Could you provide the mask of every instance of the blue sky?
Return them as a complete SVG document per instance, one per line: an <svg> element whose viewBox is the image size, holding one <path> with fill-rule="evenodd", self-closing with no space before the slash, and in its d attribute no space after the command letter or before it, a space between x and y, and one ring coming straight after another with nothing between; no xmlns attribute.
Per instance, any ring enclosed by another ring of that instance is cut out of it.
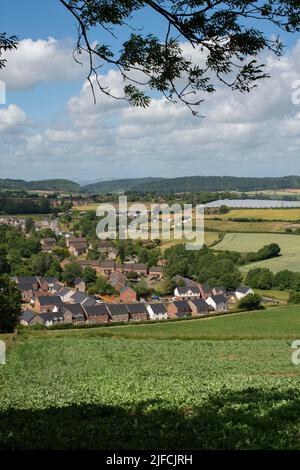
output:
<svg viewBox="0 0 300 470"><path fill-rule="evenodd" d="M287 48L280 65L270 57L272 79L258 88L251 97L220 89L214 98L209 97L202 108L206 116L205 120L192 118L186 110L163 102L156 96L151 108L145 111L129 109L127 105L117 105L99 96L97 100L97 106L92 105L90 91L85 85L85 69L69 60L76 37L75 22L68 12L61 6L58 0L1 0L2 29L7 33L18 35L23 47L8 63L7 71L0 73L7 84L7 104L0 107L0 177L32 179L62 177L83 181L91 181L108 178L155 176L177 176L201 174L276 175L300 173L296 158L300 141L298 134L299 109L291 104L291 84L300 74L300 66L297 60L299 35L283 35ZM144 23L147 32L152 32L158 35L164 31L164 24L158 15L147 11L137 13L133 21L134 27ZM104 67L105 80L117 87L120 86L120 79ZM92 40L102 39L111 44L112 39L97 29L91 33ZM270 141L269 134L276 135L276 146ZM268 26L266 30L269 35L277 31ZM117 32L121 40L125 38L123 30Z"/></svg>

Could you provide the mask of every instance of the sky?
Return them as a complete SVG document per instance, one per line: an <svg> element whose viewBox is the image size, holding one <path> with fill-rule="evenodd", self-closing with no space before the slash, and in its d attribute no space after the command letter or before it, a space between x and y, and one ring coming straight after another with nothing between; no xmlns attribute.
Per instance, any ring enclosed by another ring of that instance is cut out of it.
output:
<svg viewBox="0 0 300 470"><path fill-rule="evenodd" d="M96 106L93 102L91 91L86 81L87 67L73 61L72 54L76 40L75 22L67 11L55 0L1 0L1 29L9 35L16 34L20 41L17 51L6 54L7 67L0 71L0 79L6 83L6 104L0 106L0 178L19 178L28 180L58 178L66 178L82 183L108 179L154 176L174 177L196 175L276 176L300 174L299 156L300 138L300 105L292 103L293 83L300 79L300 35L282 35L287 48L280 60L270 54L263 56L271 78L260 83L257 89L246 95L219 86L214 94L207 97L201 108L202 118L195 118L184 105L167 103L162 97L155 95L149 108L133 108L128 103L110 98L98 93ZM156 13L139 12L133 20L133 27L144 25L144 31L160 35L165 29L164 23ZM122 82L116 71L104 66L101 70L103 82L108 84L116 93L122 89ZM107 40L102 31L96 28L91 34L92 41ZM182 48L189 57L193 53L188 45L183 43ZM270 38L276 31L269 26L266 31ZM125 36L121 29L117 33L121 41ZM201 61L201 56L195 54L194 61Z"/></svg>

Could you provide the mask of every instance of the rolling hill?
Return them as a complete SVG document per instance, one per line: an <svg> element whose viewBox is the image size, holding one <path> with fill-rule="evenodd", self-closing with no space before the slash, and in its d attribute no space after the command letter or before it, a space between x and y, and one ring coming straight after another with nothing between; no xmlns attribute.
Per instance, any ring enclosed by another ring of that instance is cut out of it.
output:
<svg viewBox="0 0 300 470"><path fill-rule="evenodd" d="M42 190L53 191L76 192L80 192L80 185L72 181L64 179L58 179L35 181L28 181L16 179L0 179L0 189L7 190Z"/></svg>

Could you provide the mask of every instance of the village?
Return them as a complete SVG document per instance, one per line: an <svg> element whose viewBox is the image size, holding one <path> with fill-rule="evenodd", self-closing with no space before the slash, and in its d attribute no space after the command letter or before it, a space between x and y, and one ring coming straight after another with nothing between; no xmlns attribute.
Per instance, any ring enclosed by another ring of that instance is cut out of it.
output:
<svg viewBox="0 0 300 470"><path fill-rule="evenodd" d="M174 276L175 287L172 295L161 297L152 295L148 298L143 298L137 294L134 288L128 285L128 280L133 276L136 282L141 280L149 284L162 281L164 276L164 260L159 260L159 265L148 268L144 263L128 262L120 263L116 261L117 257L117 251L110 241L97 241L97 247L100 253L105 254L106 258L103 262L99 260L81 259L87 252L89 246L85 237L67 237L66 245L70 254L81 268L91 268L114 288L115 295L89 295L84 278L75 278L72 288L52 276L14 276L13 279L21 293L23 310L20 323L25 326L39 324L49 327L59 323L78 324L107 323L155 320L164 320L178 318L203 316L210 313L221 312L225 313L235 308L237 301L254 291L250 288L241 286L234 291L227 291L223 286L210 286L179 275ZM42 250L49 253L54 249L56 242L55 238L48 237L41 240ZM68 257L60 263L64 267L71 261Z"/></svg>

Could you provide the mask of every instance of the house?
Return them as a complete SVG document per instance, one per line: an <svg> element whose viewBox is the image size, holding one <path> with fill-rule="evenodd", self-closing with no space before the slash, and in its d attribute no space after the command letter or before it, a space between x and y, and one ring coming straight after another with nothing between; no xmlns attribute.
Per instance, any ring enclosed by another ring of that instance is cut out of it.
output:
<svg viewBox="0 0 300 470"><path fill-rule="evenodd" d="M80 324L84 323L86 319L83 308L80 304L64 304L61 310L62 313L64 318L64 322L67 323Z"/></svg>
<svg viewBox="0 0 300 470"><path fill-rule="evenodd" d="M107 253L107 258L110 260L114 260L114 262L117 258L117 250L113 248Z"/></svg>
<svg viewBox="0 0 300 470"><path fill-rule="evenodd" d="M45 238L40 241L42 247L42 251L47 252L52 252L55 247L56 243L56 239L54 238L48 237L50 238Z"/></svg>
<svg viewBox="0 0 300 470"><path fill-rule="evenodd" d="M156 320L167 319L168 317L168 313L166 308L164 304L162 303L152 303L147 305L147 309L149 316L151 320Z"/></svg>
<svg viewBox="0 0 300 470"><path fill-rule="evenodd" d="M101 273L108 276L112 274L115 270L115 265L114 261L110 260L106 260L106 261L99 262L99 266L100 272Z"/></svg>
<svg viewBox="0 0 300 470"><path fill-rule="evenodd" d="M210 296L206 299L206 303L210 306L211 306L213 310L218 311L227 311L229 310L228 301L227 299L224 295L220 294L218 295L214 295Z"/></svg>
<svg viewBox="0 0 300 470"><path fill-rule="evenodd" d="M220 295L218 294L226 295L226 291L225 287L221 286L216 286L212 288L212 294L215 295Z"/></svg>
<svg viewBox="0 0 300 470"><path fill-rule="evenodd" d="M159 266L152 266L149 270L149 277L152 279L161 279L163 276L163 271L164 273L163 267Z"/></svg>
<svg viewBox="0 0 300 470"><path fill-rule="evenodd" d="M52 276L46 276L42 278L38 278L39 284L41 289L45 291L49 291L52 292L56 290L57 286L62 287L62 285L63 284L59 283L58 279Z"/></svg>
<svg viewBox="0 0 300 470"><path fill-rule="evenodd" d="M96 241L95 246L96 250L102 253L108 253L113 247L112 243L110 241L102 240L98 240L100 241ZM91 244L90 247L91 248L92 248Z"/></svg>
<svg viewBox="0 0 300 470"><path fill-rule="evenodd" d="M57 323L63 323L64 321L63 313L62 312L58 312L52 313L44 312L39 314L40 320L41 318L41 323L48 327L49 326L51 326Z"/></svg>
<svg viewBox="0 0 300 470"><path fill-rule="evenodd" d="M205 315L209 313L209 306L204 299L193 299L188 301L189 305L191 310L192 316L203 315Z"/></svg>
<svg viewBox="0 0 300 470"><path fill-rule="evenodd" d="M90 323L108 323L110 319L109 311L105 303L100 303L92 306L88 306L84 307L84 311L86 316L86 321Z"/></svg>
<svg viewBox="0 0 300 470"><path fill-rule="evenodd" d="M175 288L174 292L174 296L179 299L187 299L187 300L191 299L200 298L201 295L200 290L198 287L181 287L179 286Z"/></svg>
<svg viewBox="0 0 300 470"><path fill-rule="evenodd" d="M21 291L22 301L25 302L30 302L33 296L34 296L34 292L39 288L39 283L37 277L33 276L18 276L13 278L16 284L16 287Z"/></svg>
<svg viewBox="0 0 300 470"><path fill-rule="evenodd" d="M39 315L35 312L31 310L27 310L23 312L21 317L20 318L20 324L24 326L26 326L39 323L40 325L42 322L42 321Z"/></svg>
<svg viewBox="0 0 300 470"><path fill-rule="evenodd" d="M109 312L110 318L112 322L128 322L129 320L129 313L127 308L125 304L109 303L111 304L106 304L107 308Z"/></svg>
<svg viewBox="0 0 300 470"><path fill-rule="evenodd" d="M71 255L74 256L79 256L86 253L87 251L87 245L86 241L71 241L73 242L69 242L69 246L68 249Z"/></svg>
<svg viewBox="0 0 300 470"><path fill-rule="evenodd" d="M186 300L176 300L178 301L168 302L167 307L168 317L173 318L180 318L188 316L190 316L191 312L191 310L189 304Z"/></svg>
<svg viewBox="0 0 300 470"><path fill-rule="evenodd" d="M71 302L72 300L72 296L74 295L75 291L67 287L62 287L57 293L57 295L59 295L63 303L64 302Z"/></svg>
<svg viewBox="0 0 300 470"><path fill-rule="evenodd" d="M128 303L137 301L137 295L136 291L132 288L128 286L124 286L120 291L120 295L119 296L120 302Z"/></svg>
<svg viewBox="0 0 300 470"><path fill-rule="evenodd" d="M141 302L138 303L136 303L126 304L130 317L131 322L132 321L143 321L148 320L149 316L147 309L145 304Z"/></svg>
<svg viewBox="0 0 300 470"><path fill-rule="evenodd" d="M67 236L66 239L66 246L69 248L72 243L81 243L85 242L86 244L86 238L84 237L79 237Z"/></svg>
<svg viewBox="0 0 300 470"><path fill-rule="evenodd" d="M76 278L78 279L75 279L74 284L75 289L77 292L81 292L85 293L86 289L86 285L84 280L80 278Z"/></svg>
<svg viewBox="0 0 300 470"><path fill-rule="evenodd" d="M82 268L83 269L87 267L90 267L94 269L98 274L101 273L100 262L100 260L78 260L77 262Z"/></svg>
<svg viewBox="0 0 300 470"><path fill-rule="evenodd" d="M239 300L249 294L254 294L254 292L251 288L244 286L240 286L236 289L235 293L236 299Z"/></svg>
<svg viewBox="0 0 300 470"><path fill-rule="evenodd" d="M62 301L60 297L56 295L57 296L53 296L49 295L49 296L40 295L35 298L35 307L36 311L40 313L45 312L57 312L60 308L62 305Z"/></svg>
<svg viewBox="0 0 300 470"><path fill-rule="evenodd" d="M109 282L112 286L118 292L125 286L127 281L126 276L122 273L119 272L115 272L111 274L109 278Z"/></svg>
<svg viewBox="0 0 300 470"><path fill-rule="evenodd" d="M73 294L70 300L71 302L76 304L77 303L81 304L84 308L85 307L97 304L96 303L96 299L93 297L89 296L84 293L78 291Z"/></svg>
<svg viewBox="0 0 300 470"><path fill-rule="evenodd" d="M147 268L145 264L141 263L124 263L124 272L126 273L130 272L134 272L140 276L146 276L147 274Z"/></svg>
<svg viewBox="0 0 300 470"><path fill-rule="evenodd" d="M201 298L206 299L210 296L213 295L212 290L212 288L207 284L202 284L204 285L200 285L199 290L200 288Z"/></svg>

